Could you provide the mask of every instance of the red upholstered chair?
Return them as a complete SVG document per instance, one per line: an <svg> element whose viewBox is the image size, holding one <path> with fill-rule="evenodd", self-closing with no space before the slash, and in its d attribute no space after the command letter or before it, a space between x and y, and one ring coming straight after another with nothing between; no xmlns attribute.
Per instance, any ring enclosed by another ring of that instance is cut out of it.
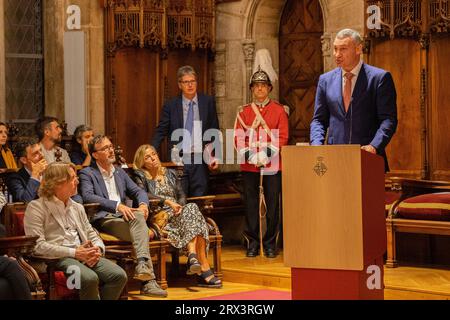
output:
<svg viewBox="0 0 450 320"><path fill-rule="evenodd" d="M78 299L78 290L68 290L66 283L67 279L65 275L62 271L56 271L54 266L55 260L31 258L29 255L28 259L31 265L38 265L46 267L46 272L39 272L38 275L42 282L43 289L46 293L47 299L51 300L70 299ZM8 237L16 237L25 235L24 228L24 216L26 207L26 203L8 203L4 209L4 220Z"/></svg>
<svg viewBox="0 0 450 320"><path fill-rule="evenodd" d="M405 219L440 221L445 221L450 222L450 192L444 192L440 193L434 193L415 196L401 201L396 208L395 212L397 217Z"/></svg>
<svg viewBox="0 0 450 320"><path fill-rule="evenodd" d="M396 267L398 263L396 259L396 232L429 234L438 235L450 235L450 181L434 181L396 178L392 178L393 187L400 191L401 195L399 199L395 201L389 210L388 216L386 220L388 242L386 266L390 267Z"/></svg>
<svg viewBox="0 0 450 320"><path fill-rule="evenodd" d="M401 194L400 190L396 190L396 185L393 185L391 179L386 179L385 182L385 213L387 218L389 211L394 204L400 199Z"/></svg>

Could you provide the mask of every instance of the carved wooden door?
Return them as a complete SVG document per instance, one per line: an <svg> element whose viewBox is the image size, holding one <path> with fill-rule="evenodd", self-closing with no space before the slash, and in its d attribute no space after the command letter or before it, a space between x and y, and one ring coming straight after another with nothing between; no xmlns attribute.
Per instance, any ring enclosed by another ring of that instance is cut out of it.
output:
<svg viewBox="0 0 450 320"><path fill-rule="evenodd" d="M290 142L309 141L309 129L314 110L315 94L319 76L323 73L323 60L321 46L321 37L323 33L323 21L321 8L318 0L289 0L286 4L281 18L279 39L280 47L280 73L280 102L289 106L291 110L289 121L290 123Z"/></svg>
<svg viewBox="0 0 450 320"><path fill-rule="evenodd" d="M158 93L160 59L158 54L145 49L133 48L125 48L117 52L112 67L112 109L108 110L107 125L107 133L113 137L114 143L118 144L124 151L123 154L128 163L132 162L134 153L141 144L148 143L157 124L155 116L159 107L160 100Z"/></svg>

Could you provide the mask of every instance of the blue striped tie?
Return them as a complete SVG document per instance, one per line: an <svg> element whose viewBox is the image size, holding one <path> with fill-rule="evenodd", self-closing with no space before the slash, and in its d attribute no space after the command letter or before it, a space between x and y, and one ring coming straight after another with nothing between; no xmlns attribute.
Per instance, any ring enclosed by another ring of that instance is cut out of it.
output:
<svg viewBox="0 0 450 320"><path fill-rule="evenodd" d="M189 147L190 144L192 148L193 135L192 137L193 132L194 120L194 111L193 107L194 103L195 102L191 101L188 104L189 107L187 117L186 116L185 128L190 134L189 140L187 136L186 139L183 139L184 143L184 152L188 152L189 153L191 151ZM190 141L190 143L187 142Z"/></svg>

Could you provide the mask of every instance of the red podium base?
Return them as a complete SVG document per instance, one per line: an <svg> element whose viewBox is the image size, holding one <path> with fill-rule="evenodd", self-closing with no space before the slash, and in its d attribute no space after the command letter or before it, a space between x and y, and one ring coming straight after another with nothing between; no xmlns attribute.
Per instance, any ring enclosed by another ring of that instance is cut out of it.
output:
<svg viewBox="0 0 450 320"><path fill-rule="evenodd" d="M360 271L314 269L292 268L292 300L384 300L384 279L383 258L381 257L363 268L365 269ZM376 282L373 278L378 274L380 278L378 282L382 285L380 289L374 288L370 290L369 286L373 286ZM369 265L375 265L379 267L379 273L367 273Z"/></svg>

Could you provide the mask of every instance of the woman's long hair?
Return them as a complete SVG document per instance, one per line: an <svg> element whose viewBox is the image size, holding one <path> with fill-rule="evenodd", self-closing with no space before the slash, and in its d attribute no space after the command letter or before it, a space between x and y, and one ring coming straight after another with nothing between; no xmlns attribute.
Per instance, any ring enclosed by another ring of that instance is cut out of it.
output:
<svg viewBox="0 0 450 320"><path fill-rule="evenodd" d="M153 178L150 174L146 168L144 168L144 162L145 162L144 158L145 154L149 149L157 153L155 148L152 146L148 144L144 144L139 147L136 152L134 157L133 164L133 169L136 170L140 170L144 172L145 176L149 179L153 179ZM165 173L165 168L160 165L158 169L158 175L164 175Z"/></svg>

